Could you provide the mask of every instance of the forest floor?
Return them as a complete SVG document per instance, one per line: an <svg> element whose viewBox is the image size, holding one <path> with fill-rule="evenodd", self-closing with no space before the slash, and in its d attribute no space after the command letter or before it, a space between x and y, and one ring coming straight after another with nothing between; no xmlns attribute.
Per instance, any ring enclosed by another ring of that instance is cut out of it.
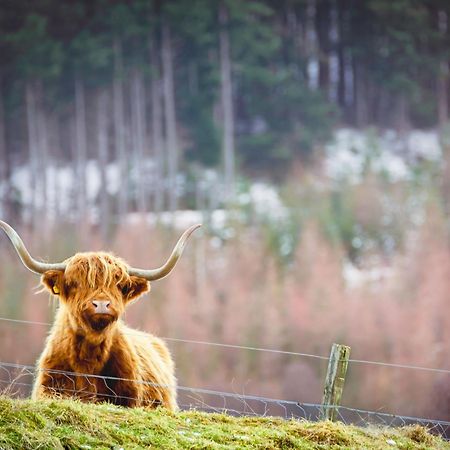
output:
<svg viewBox="0 0 450 450"><path fill-rule="evenodd" d="M400 428L364 428L329 422L312 422L271 418L233 417L223 414L214 414L191 411L172 413L166 410L127 409L106 404L92 405L70 400L51 400L47 401L15 400L0 396L0 449L142 449L146 448L181 449L320 449L450 449L450 443L429 433L426 429L419 426Z"/></svg>

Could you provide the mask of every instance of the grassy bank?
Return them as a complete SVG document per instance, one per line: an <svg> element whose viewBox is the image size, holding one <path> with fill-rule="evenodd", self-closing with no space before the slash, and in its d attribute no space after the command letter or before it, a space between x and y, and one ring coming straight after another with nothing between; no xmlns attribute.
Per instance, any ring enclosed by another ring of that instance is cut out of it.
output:
<svg viewBox="0 0 450 450"><path fill-rule="evenodd" d="M363 449L450 449L450 444L430 434L422 427L410 427L401 429L361 428L331 422L313 423L293 420L289 421L267 418L236 418L225 415L191 412L170 413L164 410L151 411L140 409L127 409L106 405L88 405L72 401L46 401L38 402L0 398L0 449L138 449L143 448L180 449L273 449L282 448L317 449L334 448Z"/></svg>

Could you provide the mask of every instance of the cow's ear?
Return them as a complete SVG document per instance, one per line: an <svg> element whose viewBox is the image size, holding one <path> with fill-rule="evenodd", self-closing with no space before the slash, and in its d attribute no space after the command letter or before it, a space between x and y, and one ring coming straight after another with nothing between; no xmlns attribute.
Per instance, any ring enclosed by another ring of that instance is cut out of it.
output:
<svg viewBox="0 0 450 450"><path fill-rule="evenodd" d="M150 282L143 278L135 276L131 276L130 281L120 286L124 299L124 300L129 301L134 299L138 297L146 292L150 291Z"/></svg>
<svg viewBox="0 0 450 450"><path fill-rule="evenodd" d="M44 273L41 278L41 284L46 288L54 295L59 296L63 290L64 286L64 272L57 270L49 270Z"/></svg>

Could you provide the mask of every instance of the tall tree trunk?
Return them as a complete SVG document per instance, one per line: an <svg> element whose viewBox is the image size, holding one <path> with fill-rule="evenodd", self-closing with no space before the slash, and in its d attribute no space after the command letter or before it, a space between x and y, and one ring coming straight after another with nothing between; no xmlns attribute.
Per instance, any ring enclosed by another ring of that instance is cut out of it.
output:
<svg viewBox="0 0 450 450"><path fill-rule="evenodd" d="M133 134L134 159L137 172L136 193L136 198L138 211L142 214L147 213L147 183L145 177L145 150L146 145L145 118L145 98L142 74L141 69L135 69L132 75L131 84L131 97L132 101L131 110L131 115Z"/></svg>
<svg viewBox="0 0 450 450"><path fill-rule="evenodd" d="M409 125L408 110L408 102L405 93L399 93L396 99L396 105L395 109L396 113L395 115L396 119L394 124L396 129L402 134L406 133L410 127Z"/></svg>
<svg viewBox="0 0 450 450"><path fill-rule="evenodd" d="M39 155L37 159L36 165L39 175L37 182L41 208L41 216L39 222L45 230L47 219L50 213L48 201L48 127L47 118L45 110L43 85L41 81L38 81L36 85L36 91L37 101L36 105L37 133L37 143L39 151Z"/></svg>
<svg viewBox="0 0 450 450"><path fill-rule="evenodd" d="M50 177L48 181L49 193L52 192L51 197L49 194L49 203L52 203L53 221L57 220L61 215L61 203L62 193L60 187L60 179L58 169L63 158L62 151L62 146L60 124L59 118L56 114L52 114L49 118L48 123L50 140L49 138L48 161L49 165L54 169L49 173Z"/></svg>
<svg viewBox="0 0 450 450"><path fill-rule="evenodd" d="M157 214L163 210L164 196L163 182L164 178L163 123L161 85L161 77L160 64L156 45L154 39L150 38L150 64L153 69L151 84L151 98L152 120L152 143L154 159L156 164L154 183L154 210Z"/></svg>
<svg viewBox="0 0 450 450"><path fill-rule="evenodd" d="M364 127L368 125L369 115L367 100L367 77L366 72L363 68L363 64L353 58L354 101L354 122L357 127Z"/></svg>
<svg viewBox="0 0 450 450"><path fill-rule="evenodd" d="M444 61L440 62L438 79L437 82L437 89L438 111L438 123L441 128L448 123L449 117L448 103L449 101L448 93L449 89L449 63Z"/></svg>
<svg viewBox="0 0 450 450"><path fill-rule="evenodd" d="M38 198L37 186L38 170L38 153L39 149L38 144L37 119L36 114L36 100L35 83L29 80L26 82L26 107L27 117L28 139L30 189L31 193L31 202L29 210L31 214L26 218L30 223L32 227L37 222Z"/></svg>
<svg viewBox="0 0 450 450"><path fill-rule="evenodd" d="M345 50L346 42L345 44L346 14L346 0L338 0L336 4L337 5L338 35L337 55L338 57L338 82L337 95L338 105L345 114L346 106L346 65Z"/></svg>
<svg viewBox="0 0 450 450"><path fill-rule="evenodd" d="M438 122L441 128L448 123L449 117L448 105L449 99L448 95L449 87L449 63L448 59L443 57L439 64L439 71L437 80ZM444 36L448 31L448 17L446 11L438 11L438 27L440 34Z"/></svg>
<svg viewBox="0 0 450 450"><path fill-rule="evenodd" d="M384 127L388 127L391 125L390 110L390 97L389 93L383 86L379 86L377 90L377 98L378 96L375 114L375 120L378 126Z"/></svg>
<svg viewBox="0 0 450 450"><path fill-rule="evenodd" d="M235 180L235 152L234 129L233 101L232 94L231 67L231 61L228 26L228 11L224 2L222 0L219 7L220 41L220 60L221 82L221 97L223 116L223 149L224 171L225 185L227 196L230 201L233 197L234 186Z"/></svg>
<svg viewBox="0 0 450 450"><path fill-rule="evenodd" d="M107 92L104 88L98 95L97 100L97 131L98 161L100 172L99 212L99 224L102 240L105 244L107 237L110 221L108 205L107 180L106 170L108 161L108 122L107 118L108 108L108 101Z"/></svg>
<svg viewBox="0 0 450 450"><path fill-rule="evenodd" d="M10 161L6 146L6 133L3 94L3 83L0 76L0 213L3 218L8 221L10 214L10 184L9 180L10 176Z"/></svg>
<svg viewBox="0 0 450 450"><path fill-rule="evenodd" d="M171 34L169 25L165 21L162 26L162 61L163 83L164 110L166 133L167 160L169 187L168 197L169 203L169 209L172 213L177 209L178 203L176 180L178 169L178 141L176 124L175 103L174 80L173 70Z"/></svg>
<svg viewBox="0 0 450 450"><path fill-rule="evenodd" d="M75 196L77 200L77 222L81 225L80 236L83 240L87 235L86 229L88 224L87 210L86 168L87 162L87 141L86 120L85 97L84 85L78 75L75 80L75 139L76 171L77 179Z"/></svg>
<svg viewBox="0 0 450 450"><path fill-rule="evenodd" d="M114 70L113 93L114 129L116 159L119 169L119 173L121 184L118 194L118 222L124 219L128 211L129 184L128 173L128 161L125 142L125 127L123 83L122 79L123 75L123 68L122 47L120 39L116 38L114 42Z"/></svg>
<svg viewBox="0 0 450 450"><path fill-rule="evenodd" d="M330 13L331 5L329 0L317 0L316 7L316 28L318 40L319 52L319 87L325 94L328 98L329 91L330 73L329 75L330 67L329 61L330 51Z"/></svg>
<svg viewBox="0 0 450 450"><path fill-rule="evenodd" d="M316 90L319 84L317 74L318 70L315 69L318 64L317 38L316 19L317 10L315 0L308 0L306 4L305 31L306 68L307 78L307 86L312 90Z"/></svg>

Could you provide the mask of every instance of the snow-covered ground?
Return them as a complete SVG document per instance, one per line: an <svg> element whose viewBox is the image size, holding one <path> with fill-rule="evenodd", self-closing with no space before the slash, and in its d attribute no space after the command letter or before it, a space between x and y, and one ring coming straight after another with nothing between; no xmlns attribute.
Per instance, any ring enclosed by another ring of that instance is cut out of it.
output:
<svg viewBox="0 0 450 450"><path fill-rule="evenodd" d="M443 155L437 131L426 131L414 130L402 136L391 130L380 132L370 129L365 131L343 128L335 131L333 140L326 146L326 155L323 163L325 174L329 179L337 182L344 179L357 184L368 170L377 173L382 173L392 181L402 180L410 177L416 162L420 160L439 161ZM46 170L47 183L47 204L43 206L43 197L38 180L36 193L32 190L29 166L25 165L15 168L12 177L12 183L22 204L26 206L31 204L34 198L38 207L48 208L51 216L56 209L60 215L70 214L74 209L75 195L79 181L75 168L69 165L61 166L49 165ZM238 194L237 201L241 207L249 206L257 216L262 217L269 215L278 220L286 218L287 212L279 197L275 188L266 183L255 182L244 192ZM86 187L88 205L97 205L101 187L101 172L97 161L91 159L86 166ZM112 196L117 195L123 183L118 165L112 161L106 168L106 192ZM210 170L202 174L202 180L198 180L198 185L205 193L214 188L219 193L220 178L216 172ZM144 165L144 177L148 191L151 192L154 178L154 165L150 159ZM131 167L129 183L132 193L138 178L137 167ZM186 185L185 179L180 177L181 190L192 189Z"/></svg>
<svg viewBox="0 0 450 450"><path fill-rule="evenodd" d="M378 266L364 269L360 269L347 260L343 265L342 275L348 289L355 289L364 286L370 286L377 289L381 283L390 279L394 276L394 270L390 267L382 266Z"/></svg>
<svg viewBox="0 0 450 450"><path fill-rule="evenodd" d="M324 162L325 172L330 179L338 181L344 179L354 183L360 182L366 171L370 169L373 173L384 174L390 181L397 181L406 179L411 176L412 169L419 160L438 161L442 158L442 149L440 143L439 134L435 131L428 131L414 130L404 135L397 134L393 129L378 133L374 130L369 130L365 132L358 130L343 128L336 131L333 139L326 147L326 157Z"/></svg>

